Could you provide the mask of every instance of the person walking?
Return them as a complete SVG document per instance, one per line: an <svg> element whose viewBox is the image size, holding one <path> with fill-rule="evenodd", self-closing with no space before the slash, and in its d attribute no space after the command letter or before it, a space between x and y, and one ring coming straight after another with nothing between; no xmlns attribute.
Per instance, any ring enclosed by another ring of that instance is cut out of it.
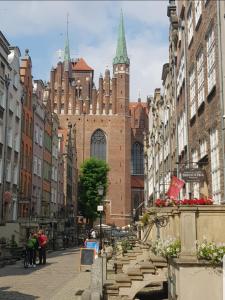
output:
<svg viewBox="0 0 225 300"><path fill-rule="evenodd" d="M28 267L36 267L36 251L38 247L38 243L37 238L36 238L34 233L31 233L29 237L26 245L28 256L29 263Z"/></svg>
<svg viewBox="0 0 225 300"><path fill-rule="evenodd" d="M96 233L94 229L92 229L90 235L91 233L91 238L94 239L96 239Z"/></svg>
<svg viewBox="0 0 225 300"><path fill-rule="evenodd" d="M46 264L46 248L48 240L46 235L44 234L43 230L41 230L38 232L38 236L39 252L39 264Z"/></svg>
<svg viewBox="0 0 225 300"><path fill-rule="evenodd" d="M33 236L34 252L33 253L33 266L36 267L36 261L37 253L39 246L38 237L37 233L34 233Z"/></svg>

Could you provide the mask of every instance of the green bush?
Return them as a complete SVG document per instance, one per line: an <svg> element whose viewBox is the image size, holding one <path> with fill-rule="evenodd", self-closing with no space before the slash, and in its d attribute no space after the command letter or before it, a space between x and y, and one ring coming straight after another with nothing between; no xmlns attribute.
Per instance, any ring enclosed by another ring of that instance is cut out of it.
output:
<svg viewBox="0 0 225 300"><path fill-rule="evenodd" d="M132 250L133 248L133 246L131 242L127 240L123 240L121 243L122 252L125 253L127 253L128 250Z"/></svg>
<svg viewBox="0 0 225 300"><path fill-rule="evenodd" d="M149 217L150 218L148 213L145 213L141 219L141 222L143 225L144 226L148 225L149 221Z"/></svg>

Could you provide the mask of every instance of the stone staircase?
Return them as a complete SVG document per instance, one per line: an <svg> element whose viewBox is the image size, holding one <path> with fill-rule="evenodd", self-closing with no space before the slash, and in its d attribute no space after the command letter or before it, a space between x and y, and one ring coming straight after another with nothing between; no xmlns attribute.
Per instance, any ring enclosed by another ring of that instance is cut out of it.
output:
<svg viewBox="0 0 225 300"><path fill-rule="evenodd" d="M166 260L160 257L157 257L151 253L148 246L144 245L136 245L135 247L123 256L119 257L115 260L108 263L109 268L110 279L105 282L104 287L104 299L111 300L121 299L128 300L134 299L136 294L140 291L147 286L151 288L151 284L154 288L158 286L161 288L163 282L167 281L167 264ZM114 270L116 274L113 275L112 269L113 264L115 266Z"/></svg>

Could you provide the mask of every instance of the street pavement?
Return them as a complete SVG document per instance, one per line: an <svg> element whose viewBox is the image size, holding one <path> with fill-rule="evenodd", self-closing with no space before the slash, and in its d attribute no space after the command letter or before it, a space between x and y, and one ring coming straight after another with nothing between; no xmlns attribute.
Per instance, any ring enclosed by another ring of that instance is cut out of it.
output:
<svg viewBox="0 0 225 300"><path fill-rule="evenodd" d="M47 258L47 264L44 266L38 266L35 268L24 269L22 261L18 261L16 265L7 266L0 269L0 300L32 300L36 299L47 300L75 300L80 298L74 294L79 294L79 290L83 290L89 287L90 283L90 272L80 272L79 267L79 260L80 258L79 249L67 249L69 250L57 251L49 254Z"/></svg>

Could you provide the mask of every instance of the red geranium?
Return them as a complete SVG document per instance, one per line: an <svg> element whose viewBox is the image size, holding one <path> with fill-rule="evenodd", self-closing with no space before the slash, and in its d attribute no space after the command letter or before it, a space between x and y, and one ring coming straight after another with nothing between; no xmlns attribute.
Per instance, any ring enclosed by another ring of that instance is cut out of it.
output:
<svg viewBox="0 0 225 300"><path fill-rule="evenodd" d="M174 200L173 199L173 204L177 206L182 205L186 205L190 206L195 205L212 205L213 203L213 202L212 198L202 198L196 199L198 198L194 198L192 199ZM158 199L155 201L155 205L158 207L162 207L169 206L172 204L170 202L168 203L169 200L168 199L166 200L162 199Z"/></svg>

